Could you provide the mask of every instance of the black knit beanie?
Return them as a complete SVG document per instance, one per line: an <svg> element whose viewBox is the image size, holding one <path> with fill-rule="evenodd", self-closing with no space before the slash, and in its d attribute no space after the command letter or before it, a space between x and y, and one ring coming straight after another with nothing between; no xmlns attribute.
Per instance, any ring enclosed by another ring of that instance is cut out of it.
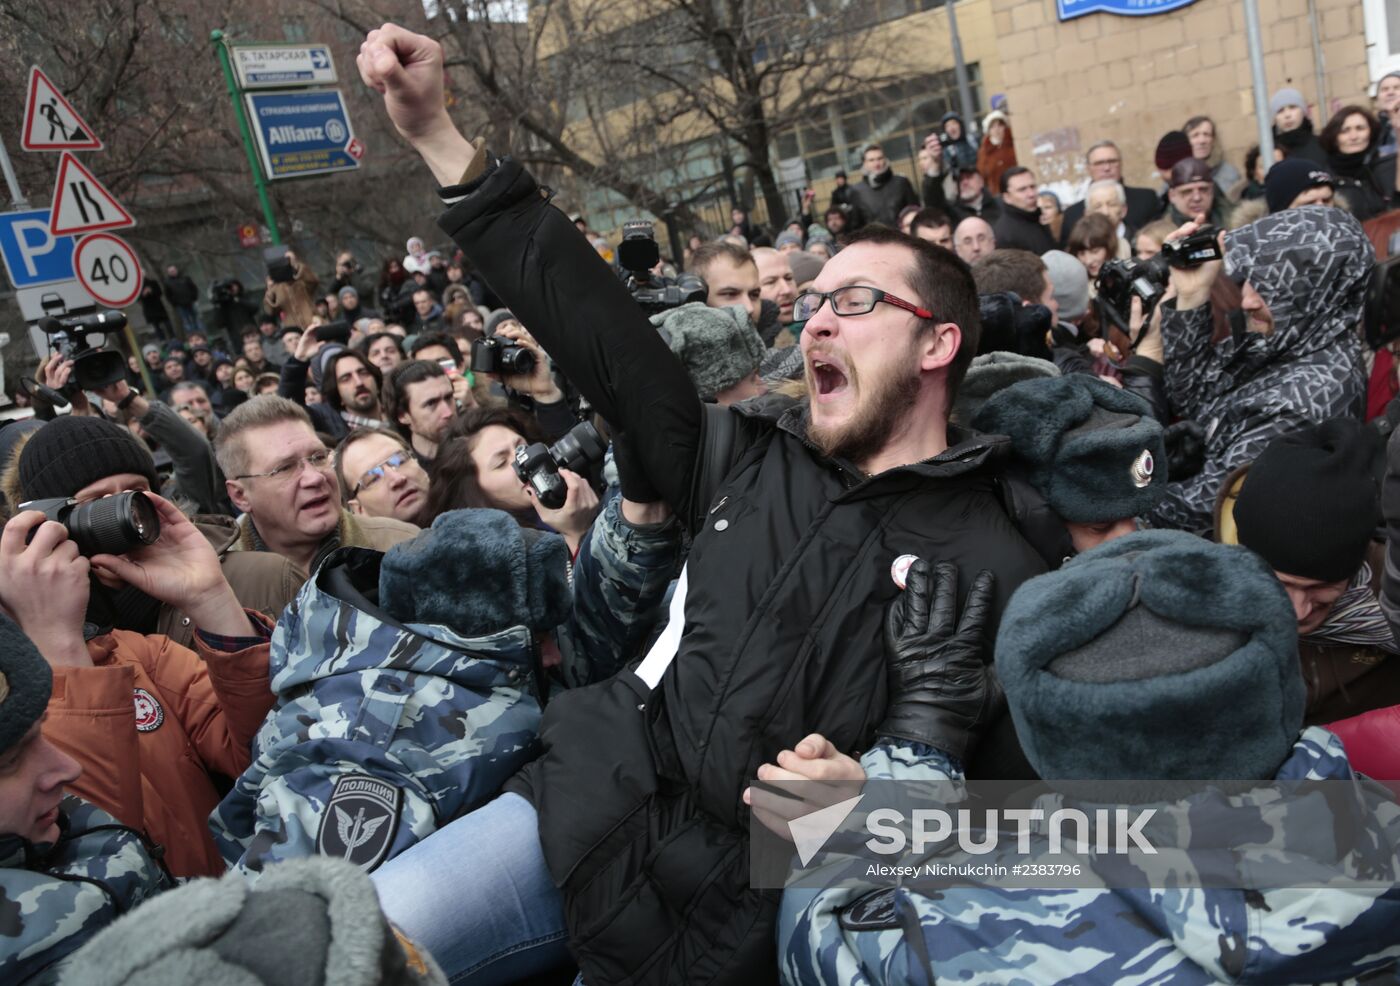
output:
<svg viewBox="0 0 1400 986"><path fill-rule="evenodd" d="M153 490L159 486L153 458L148 449L124 428L101 418L71 415L57 418L40 428L22 449L19 461L19 480L25 500L69 497L93 482L120 473L130 473L146 476Z"/></svg>
<svg viewBox="0 0 1400 986"><path fill-rule="evenodd" d="M1380 519L1379 492L1371 465L1375 452L1373 434L1358 420L1337 418L1277 438L1267 446L1248 471L1233 511L1240 543L1262 556L1276 572L1330 583L1352 578L1360 567Z"/></svg>
<svg viewBox="0 0 1400 986"><path fill-rule="evenodd" d="M0 612L0 755L12 748L44 714L51 694L52 676L49 665L32 642L14 622Z"/></svg>

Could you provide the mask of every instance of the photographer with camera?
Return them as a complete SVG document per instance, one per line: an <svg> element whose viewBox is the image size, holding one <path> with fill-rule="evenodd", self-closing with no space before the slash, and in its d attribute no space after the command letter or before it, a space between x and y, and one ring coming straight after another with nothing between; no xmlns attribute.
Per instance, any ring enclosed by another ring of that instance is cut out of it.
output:
<svg viewBox="0 0 1400 986"><path fill-rule="evenodd" d="M128 491L156 492L159 482L152 453L123 427L98 417L71 414L49 423L16 443L1 481L6 501L13 506L36 500L54 499L82 504L106 503L102 498ZM237 598L247 608L274 615L292 598L299 583L295 571L285 559L237 553L238 525L224 512L197 513L192 522L214 551ZM191 615L127 587L120 590L116 624L124 629L159 633L186 647L193 643L194 627ZM160 433L175 437L174 446L194 449L189 460L190 471L200 477L208 467L199 464L207 442L171 408L150 401L147 411ZM112 393L122 392L125 383L112 384ZM107 521L126 524L118 513ZM127 409L137 411L138 394Z"/></svg>
<svg viewBox="0 0 1400 986"><path fill-rule="evenodd" d="M1174 476L1163 501L1152 515L1153 525L1198 531L1211 528L1213 505L1227 474L1256 458L1274 437L1337 416L1360 416L1364 408L1366 377L1364 355L1356 328L1361 319L1369 276L1376 254L1356 220L1337 208L1308 205L1271 215L1245 227L1218 234L1223 258L1191 268L1170 267L1170 281L1177 297L1162 301L1161 327L1165 356L1165 383L1172 412L1205 430L1204 465L1193 477ZM1222 272L1243 284L1243 312L1230 336L1212 344L1210 289ZM1169 236L1167 244L1185 241L1202 227L1200 217Z"/></svg>
<svg viewBox="0 0 1400 986"><path fill-rule="evenodd" d="M303 263L293 250L274 246L266 251L267 278L263 304L266 310L285 322L300 326L309 326L315 318L315 306L319 279L309 266Z"/></svg>
<svg viewBox="0 0 1400 986"><path fill-rule="evenodd" d="M208 288L208 297L213 309L211 320L213 328L223 334L230 344L236 347L246 331L258 327L260 308L258 302L245 294L242 282L237 278L225 278L211 282Z"/></svg>
<svg viewBox="0 0 1400 986"><path fill-rule="evenodd" d="M350 250L343 250L336 256L334 273L329 280L329 291L338 295L344 288L349 287L354 289L359 297L363 297L366 286L362 278L363 268Z"/></svg>
<svg viewBox="0 0 1400 986"><path fill-rule="evenodd" d="M575 555L600 507L599 497L579 470L602 461L605 445L588 424L576 426L593 433L581 443L572 432L559 442L561 455L539 455L540 450L551 452L536 424L517 410L502 408L476 408L461 415L446 428L431 468L425 523L450 510L472 507L485 507L507 511L525 527L541 527L560 533ZM545 481L533 485L516 468L517 450L531 451L530 467L540 467L552 490L541 494Z"/></svg>
<svg viewBox="0 0 1400 986"><path fill-rule="evenodd" d="M273 620L241 606L208 539L170 503L146 491L152 476L116 472L84 485L73 499L31 500L0 531L0 602L51 665L55 683L45 735L84 767L72 790L163 845L172 872L179 876L216 875L224 869L205 822L220 798L214 774L234 778L250 763L250 743L272 703L267 664ZM21 453L20 473L26 489L45 497L99 472L139 466L138 444L110 423L79 417L77 434L69 435L56 423L43 428ZM183 612L196 629L193 652L154 630L159 605ZM114 625L114 618L129 626L138 607L148 615L128 630Z"/></svg>

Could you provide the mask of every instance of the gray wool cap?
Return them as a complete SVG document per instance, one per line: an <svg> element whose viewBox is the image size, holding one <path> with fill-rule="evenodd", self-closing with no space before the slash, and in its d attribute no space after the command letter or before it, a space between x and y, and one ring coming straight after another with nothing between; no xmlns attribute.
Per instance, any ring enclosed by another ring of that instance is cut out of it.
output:
<svg viewBox="0 0 1400 986"><path fill-rule="evenodd" d="M1089 284L1087 270L1081 262L1067 252L1052 250L1040 256L1045 264L1058 308L1058 315L1061 320L1070 321L1082 317L1089 309Z"/></svg>
<svg viewBox="0 0 1400 986"><path fill-rule="evenodd" d="M1145 399L1087 374L1075 374L1023 381L991 395L972 419L973 428L981 433L1009 435L1016 460L1025 468L1028 478L1058 516L1073 523L1099 523L1137 517L1151 511L1166 493L1167 480L1164 432Z"/></svg>
<svg viewBox="0 0 1400 986"><path fill-rule="evenodd" d="M1298 656L1295 612L1282 586L1264 560L1245 548L1216 544L1182 531L1152 530L1117 538L1074 558L1057 571L1028 580L1011 597L997 632L995 662L1027 760L1043 779L1270 779L1288 756L1302 729L1306 694ZM1209 742L1202 742L1202 723L1210 723Z"/></svg>
<svg viewBox="0 0 1400 986"><path fill-rule="evenodd" d="M303 986L309 982L343 986L446 986L446 978L428 951L400 936L383 914L370 876L353 864L334 858L316 856L271 866L251 885L244 873L232 872L219 879L198 879L146 901L97 934L64 965L61 986L264 986Z"/></svg>
<svg viewBox="0 0 1400 986"><path fill-rule="evenodd" d="M651 321L659 330L672 351L680 358L702 399L710 399L757 371L766 351L762 340L750 322L747 311L738 305L714 309L698 301L652 316Z"/></svg>

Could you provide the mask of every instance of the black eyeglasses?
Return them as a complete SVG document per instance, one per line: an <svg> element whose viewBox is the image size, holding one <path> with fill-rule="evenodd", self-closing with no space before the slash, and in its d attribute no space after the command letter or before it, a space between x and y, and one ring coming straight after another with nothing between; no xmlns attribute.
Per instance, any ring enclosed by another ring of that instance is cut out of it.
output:
<svg viewBox="0 0 1400 986"><path fill-rule="evenodd" d="M794 303L793 316L795 321L806 321L815 315L827 300L831 301L833 312L842 317L866 314L873 310L878 303L885 303L907 310L920 318L934 319L934 313L882 290L871 287L855 285L839 288L829 292L808 291L798 296Z"/></svg>

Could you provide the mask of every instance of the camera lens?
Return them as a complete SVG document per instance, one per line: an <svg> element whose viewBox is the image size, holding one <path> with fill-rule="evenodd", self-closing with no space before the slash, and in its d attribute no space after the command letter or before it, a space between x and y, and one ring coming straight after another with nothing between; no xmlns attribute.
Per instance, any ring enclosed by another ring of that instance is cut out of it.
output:
<svg viewBox="0 0 1400 986"><path fill-rule="evenodd" d="M576 473L583 474L590 463L601 461L606 451L606 444L592 424L586 421L578 424L556 442L550 449L550 453L561 468L566 468Z"/></svg>
<svg viewBox="0 0 1400 986"><path fill-rule="evenodd" d="M504 348L501 355L501 361L506 372L517 375L529 374L534 368L536 360L533 352L522 347L512 345Z"/></svg>
<svg viewBox="0 0 1400 986"><path fill-rule="evenodd" d="M154 505L144 493L129 491L75 506L66 518L66 525L70 536L85 557L101 554L124 554L144 544L153 544L160 536L160 523Z"/></svg>

